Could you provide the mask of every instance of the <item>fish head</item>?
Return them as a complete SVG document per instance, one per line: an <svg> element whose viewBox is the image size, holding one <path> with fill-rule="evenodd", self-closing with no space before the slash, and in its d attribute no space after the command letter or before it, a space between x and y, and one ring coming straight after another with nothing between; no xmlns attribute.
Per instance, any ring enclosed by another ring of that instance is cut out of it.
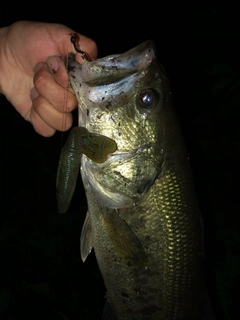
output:
<svg viewBox="0 0 240 320"><path fill-rule="evenodd" d="M117 145L117 149L114 153L110 154L105 162L100 164L94 162L83 154L81 166L82 173L96 195L103 205L112 208L130 207L143 199L159 174L163 163L164 144L166 132L164 122L171 97L168 79L164 70L157 60L154 43L150 40L122 54L111 55L91 62L86 61L83 65L77 64L73 56L69 56L69 63L68 72L72 87L78 99L79 113L79 126L86 127L89 132L106 136L114 140Z"/></svg>

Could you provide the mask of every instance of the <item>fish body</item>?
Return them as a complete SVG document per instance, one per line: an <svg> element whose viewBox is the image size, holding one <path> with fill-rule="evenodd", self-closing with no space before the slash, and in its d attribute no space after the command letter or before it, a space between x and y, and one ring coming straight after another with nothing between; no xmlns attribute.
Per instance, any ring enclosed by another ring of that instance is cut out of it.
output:
<svg viewBox="0 0 240 320"><path fill-rule="evenodd" d="M84 262L93 247L105 285L110 305L118 320L197 320L202 318L205 290L203 270L203 252L201 219L195 192L187 153L178 122L173 109L170 87L167 75L157 59L153 41L147 41L125 53L117 55L112 55L78 66L70 56L69 71L70 81L79 103L79 126L85 128L93 134L107 137L116 142L117 148L114 152L107 150L107 159L100 164L83 153L81 160L81 174L86 193L88 209L81 236L81 255Z"/></svg>

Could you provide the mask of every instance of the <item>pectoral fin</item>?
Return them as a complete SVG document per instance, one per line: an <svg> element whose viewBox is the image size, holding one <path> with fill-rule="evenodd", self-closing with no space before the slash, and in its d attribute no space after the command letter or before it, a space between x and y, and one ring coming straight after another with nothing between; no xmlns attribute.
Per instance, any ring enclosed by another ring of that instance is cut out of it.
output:
<svg viewBox="0 0 240 320"><path fill-rule="evenodd" d="M86 259L88 255L91 251L93 247L93 242L92 229L90 219L88 211L87 213L82 230L81 234L80 243L80 249L82 261L85 262Z"/></svg>
<svg viewBox="0 0 240 320"><path fill-rule="evenodd" d="M118 255L124 259L128 263L135 266L145 268L143 267L147 267L147 255L145 251L141 242L130 227L123 218L119 215L118 211L108 210L103 216L105 225L111 241Z"/></svg>

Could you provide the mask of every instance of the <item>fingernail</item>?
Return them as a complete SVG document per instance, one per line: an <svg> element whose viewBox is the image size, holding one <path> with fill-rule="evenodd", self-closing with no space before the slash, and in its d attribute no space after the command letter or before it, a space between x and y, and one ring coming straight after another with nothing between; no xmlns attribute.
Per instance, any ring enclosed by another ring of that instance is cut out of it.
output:
<svg viewBox="0 0 240 320"><path fill-rule="evenodd" d="M31 100L33 100L39 96L39 94L35 88L36 87L33 87L30 92L30 96Z"/></svg>
<svg viewBox="0 0 240 320"><path fill-rule="evenodd" d="M56 73L59 67L59 62L60 62L59 60L60 58L56 56L51 56L47 58L46 62L49 68L52 72L52 73Z"/></svg>

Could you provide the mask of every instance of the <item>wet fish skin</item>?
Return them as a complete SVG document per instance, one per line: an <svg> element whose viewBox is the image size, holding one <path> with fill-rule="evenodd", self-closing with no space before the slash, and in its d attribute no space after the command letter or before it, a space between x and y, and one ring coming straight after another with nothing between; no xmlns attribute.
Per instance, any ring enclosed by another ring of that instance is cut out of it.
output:
<svg viewBox="0 0 240 320"><path fill-rule="evenodd" d="M92 133L109 137L117 143L117 150L109 156L106 162L98 164L83 155L81 162L81 173L87 197L88 210L81 237L81 255L84 262L93 247L107 289L109 300L118 320L196 320L201 319L205 293L203 270L203 257L201 220L196 197L188 157L180 128L173 109L170 88L167 76L157 60L153 43L148 41L122 55L114 55L78 66L74 62L70 62L69 77L79 102L79 126L85 127Z"/></svg>

